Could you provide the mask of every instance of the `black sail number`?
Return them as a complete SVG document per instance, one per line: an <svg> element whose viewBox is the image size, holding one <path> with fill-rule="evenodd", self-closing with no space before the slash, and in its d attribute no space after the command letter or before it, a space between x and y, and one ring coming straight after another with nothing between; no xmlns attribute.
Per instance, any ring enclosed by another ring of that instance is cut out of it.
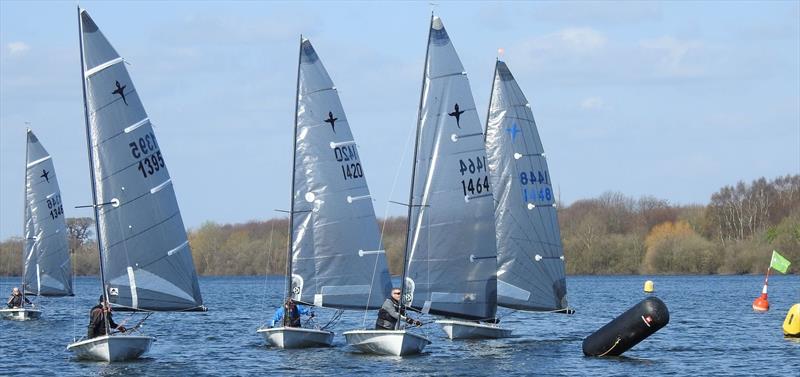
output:
<svg viewBox="0 0 800 377"><path fill-rule="evenodd" d="M162 156L160 150L156 150L151 156L141 159L138 163L137 169L141 172L144 178L148 177L166 166Z"/></svg>
<svg viewBox="0 0 800 377"><path fill-rule="evenodd" d="M488 193L490 189L489 181L488 180L488 175L483 177L479 177L476 179L472 178L461 180L462 187L464 196L472 196L484 193Z"/></svg>
<svg viewBox="0 0 800 377"><path fill-rule="evenodd" d="M143 137L139 137L138 140L135 140L129 143L130 151L134 159L138 159L145 155L150 154L158 149L158 146L154 135L151 131Z"/></svg>
<svg viewBox="0 0 800 377"><path fill-rule="evenodd" d="M162 155L160 151L155 137L152 132L149 132L143 136L136 139L128 144L132 156L136 161L137 168L145 178L157 172L162 168L165 168L165 163Z"/></svg>
<svg viewBox="0 0 800 377"><path fill-rule="evenodd" d="M51 219L55 219L63 215L63 207L59 193L46 200L48 209L50 210L49 212Z"/></svg>
<svg viewBox="0 0 800 377"><path fill-rule="evenodd" d="M486 156L469 157L465 159L459 159L459 171L462 177L461 183L462 187L462 192L464 196L472 196L490 192L490 187L487 172L488 174L488 167L486 163Z"/></svg>

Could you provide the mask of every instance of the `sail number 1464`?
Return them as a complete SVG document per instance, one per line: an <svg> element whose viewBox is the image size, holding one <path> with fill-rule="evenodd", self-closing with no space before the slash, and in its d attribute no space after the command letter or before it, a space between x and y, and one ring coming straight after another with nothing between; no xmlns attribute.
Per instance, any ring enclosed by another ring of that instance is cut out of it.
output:
<svg viewBox="0 0 800 377"><path fill-rule="evenodd" d="M464 196L473 195L489 192L490 188L488 177L488 170L485 156L476 156L476 158L459 159L459 171L462 177L461 183ZM463 176L468 175L478 175L478 177L465 177Z"/></svg>

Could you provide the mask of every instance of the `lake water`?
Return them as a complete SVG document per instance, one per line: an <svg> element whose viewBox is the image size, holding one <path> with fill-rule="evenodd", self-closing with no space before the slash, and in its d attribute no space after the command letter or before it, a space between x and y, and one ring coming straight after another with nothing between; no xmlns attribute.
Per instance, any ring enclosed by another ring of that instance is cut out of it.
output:
<svg viewBox="0 0 800 377"><path fill-rule="evenodd" d="M449 341L435 323L421 329L433 342L422 355L404 358L365 355L346 345L340 332L364 326L364 312L347 312L336 326L335 347L323 349L285 350L267 348L255 330L270 318L282 295L283 281L276 277L201 277L201 286L208 313L155 313L145 323L145 332L158 338L147 356L135 362L109 364L74 360L65 348L72 339L85 333L89 309L99 296L99 284L95 278L77 278L76 298L40 299L45 311L42 320L24 322L0 321L0 375L68 376L73 375L222 376L283 375L289 376L378 374L421 375L623 375L631 376L752 375L799 376L800 367L800 341L783 338L781 327L789 306L800 301L800 276L771 276L769 292L771 310L766 313L753 313L751 302L760 293L763 276L570 276L567 281L570 304L578 311L573 315L528 313L500 310L503 325L514 329L515 338L483 341ZM581 345L584 338L644 298L641 287L647 278L655 281L656 294L670 309L670 321L667 326L620 357L590 358L583 356ZM0 293L6 295L19 279L1 278ZM369 312L366 327L373 327L375 312ZM333 312L318 310L318 317L324 320ZM116 312L115 320L120 323L128 315Z"/></svg>

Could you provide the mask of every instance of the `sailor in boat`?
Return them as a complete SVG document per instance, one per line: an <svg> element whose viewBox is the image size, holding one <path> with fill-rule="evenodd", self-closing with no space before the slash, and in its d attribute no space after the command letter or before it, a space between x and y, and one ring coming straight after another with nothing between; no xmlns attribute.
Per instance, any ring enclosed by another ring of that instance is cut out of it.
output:
<svg viewBox="0 0 800 377"><path fill-rule="evenodd" d="M100 296L98 304L93 307L90 312L90 322L88 326L87 338L94 338L99 336L106 335L106 330L105 321L107 320L110 328L124 333L126 329L124 326L116 324L113 320L112 315L112 310L109 304L105 301L103 296Z"/></svg>
<svg viewBox="0 0 800 377"><path fill-rule="evenodd" d="M398 320L402 319L410 325L421 326L421 322L405 316L405 310L400 308L400 303L399 303L401 292L400 288L393 288L390 297L385 300L378 312L378 315L375 326L375 330L394 330Z"/></svg>
<svg viewBox="0 0 800 377"><path fill-rule="evenodd" d="M18 287L14 287L12 290L12 293L7 302L7 308L23 308L23 302L35 306L28 299L27 297L23 297Z"/></svg>
<svg viewBox="0 0 800 377"><path fill-rule="evenodd" d="M286 327L301 327L301 315L308 315L310 320L315 316L314 312L302 305L297 305L292 298L287 298L283 306L277 309L272 320L271 327L275 327L276 325ZM284 321L284 313L289 312L288 316Z"/></svg>

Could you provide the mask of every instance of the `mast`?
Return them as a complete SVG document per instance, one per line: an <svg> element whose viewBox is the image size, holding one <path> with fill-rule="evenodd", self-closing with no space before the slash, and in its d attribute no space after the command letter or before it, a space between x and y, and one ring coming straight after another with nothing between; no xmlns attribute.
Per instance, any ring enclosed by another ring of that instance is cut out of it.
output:
<svg viewBox="0 0 800 377"><path fill-rule="evenodd" d="M103 302L108 305L108 295L106 289L105 269L104 265L102 236L99 225L99 215L93 157L91 136L86 88L85 66L84 59L83 36L82 21L81 17L82 11L78 5L79 45L80 49L81 73L81 78L84 108L86 135L92 193L92 205L95 221L95 229L97 236L101 283ZM106 315L105 317L106 334L110 333L109 325Z"/></svg>
<svg viewBox="0 0 800 377"><path fill-rule="evenodd" d="M292 155L293 153L292 176L290 199L289 226L287 251L286 292L285 298L291 297L292 281L292 255L293 233L293 224L295 205L294 197L296 168L297 146L298 107L299 105L299 80L302 50L303 37L301 33L300 38L300 45L298 51L298 58L296 84L295 107L294 115L293 144ZM286 323L288 317L287 313L284 313L284 323Z"/></svg>
<svg viewBox="0 0 800 377"><path fill-rule="evenodd" d="M412 174L409 193L406 238L406 244L404 252L403 265L403 271L400 286L401 291L400 304L401 310L404 306L405 293L405 282L407 274L408 260L408 253L410 245L411 218L413 206L414 180L416 172L416 167L417 153L419 144L421 121L421 110L426 84L427 69L429 56L430 40L433 19L434 15L432 10L431 15L431 20L429 24L429 33L426 45L426 54L424 62L420 98L418 108L418 120L417 124L414 151L414 155L412 161ZM395 325L399 331L400 323L399 319Z"/></svg>
<svg viewBox="0 0 800 377"><path fill-rule="evenodd" d="M22 293L22 304L24 308L25 300L25 278L27 271L26 272L25 255L26 249L28 242L28 238L26 234L27 210L29 204L27 198L27 189L28 183L27 181L28 177L27 170L29 146L28 140L28 133L30 132L30 128L26 127L26 139L25 167L24 172L25 172L23 196L24 196L23 217L23 236L25 240L23 248L21 261L22 265L21 287Z"/></svg>
<svg viewBox="0 0 800 377"><path fill-rule="evenodd" d="M486 126L484 132L484 145L488 134L489 118L491 114L491 110L492 102L494 98L493 94L494 92L495 83L497 76L497 70L499 63L499 56L496 60L496 62L492 82L490 93L490 97L487 110L486 122Z"/></svg>

